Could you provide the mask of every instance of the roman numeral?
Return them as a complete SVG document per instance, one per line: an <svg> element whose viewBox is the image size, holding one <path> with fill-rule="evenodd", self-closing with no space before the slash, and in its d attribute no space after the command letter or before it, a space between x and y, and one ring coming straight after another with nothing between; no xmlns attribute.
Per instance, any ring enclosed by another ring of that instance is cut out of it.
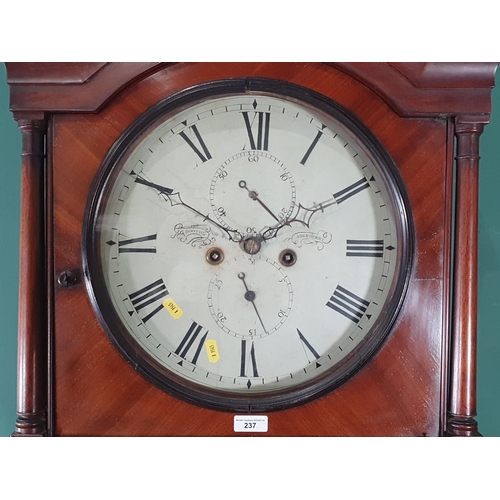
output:
<svg viewBox="0 0 500 500"><path fill-rule="evenodd" d="M119 253L156 253L156 247L133 246L146 241L152 241L158 239L156 234L146 236L118 241L118 249Z"/></svg>
<svg viewBox="0 0 500 500"><path fill-rule="evenodd" d="M326 304L329 307L338 312L355 323L358 323L360 318L362 317L370 303L339 285L338 286Z"/></svg>
<svg viewBox="0 0 500 500"><path fill-rule="evenodd" d="M132 304L137 312L157 302L169 294L169 293L162 279L160 279L129 295ZM162 303L141 320L145 323L164 308Z"/></svg>
<svg viewBox="0 0 500 500"><path fill-rule="evenodd" d="M383 257L383 240L346 240L346 257Z"/></svg>
<svg viewBox="0 0 500 500"><path fill-rule="evenodd" d="M197 125L193 125L187 129L192 131L194 134L199 145L203 151L203 154L200 150L195 144L188 136L184 131L178 133L198 156L202 162L205 162L212 158L212 157L198 130L196 126Z"/></svg>
<svg viewBox="0 0 500 500"><path fill-rule="evenodd" d="M202 326L193 321L190 327L177 348L175 353L186 360L189 352L194 344L196 348L190 362L196 365L201 351L208 334L208 330L200 337L197 344L195 344L196 339L197 339L202 331L205 330ZM178 364L182 365L182 361Z"/></svg>
<svg viewBox="0 0 500 500"><path fill-rule="evenodd" d="M254 122L256 117L258 118L257 141L255 139L252 129L252 125L249 118L247 111L242 112L246 127L250 143L250 148L253 150L263 150L268 151L269 141L270 117L270 113L258 112L254 112Z"/></svg>
<svg viewBox="0 0 500 500"><path fill-rule="evenodd" d="M310 343L304 336L300 331L301 330L297 329L298 334L300 339L304 345L315 358L315 359L319 359L320 355L318 353ZM317 364L317 368L318 367L322 365Z"/></svg>
<svg viewBox="0 0 500 500"><path fill-rule="evenodd" d="M242 339L241 344L241 354L240 377L246 377L247 367L246 368L247 358L247 341ZM258 377L258 373L255 354L254 344L252 341L250 351L250 356L252 368L253 376Z"/></svg>
<svg viewBox="0 0 500 500"><path fill-rule="evenodd" d="M323 132L322 131L318 131L318 132L311 145L310 145L303 158L300 162L302 165L306 165L305 164L313 150L317 144L323 134ZM323 129L327 126L323 125Z"/></svg>
<svg viewBox="0 0 500 500"><path fill-rule="evenodd" d="M333 194L333 196L338 204L342 203L351 197L364 190L365 189L369 188L369 184L366 178L364 176L363 178L346 188L338 192Z"/></svg>

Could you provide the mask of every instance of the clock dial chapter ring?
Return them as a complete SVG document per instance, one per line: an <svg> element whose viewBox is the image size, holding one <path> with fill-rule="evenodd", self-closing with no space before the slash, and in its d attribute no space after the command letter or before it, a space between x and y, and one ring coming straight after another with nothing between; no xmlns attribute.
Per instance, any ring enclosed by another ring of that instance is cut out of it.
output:
<svg viewBox="0 0 500 500"><path fill-rule="evenodd" d="M337 387L362 367L387 336L402 303L411 267L411 238L403 189L391 160L358 122L333 103L293 85L254 79L249 94L246 81L210 83L168 98L130 128L106 159L96 179L86 216L83 251L87 287L107 335L130 363L161 388L193 403L218 409L274 410L305 402ZM211 361L209 349L219 355Z"/></svg>

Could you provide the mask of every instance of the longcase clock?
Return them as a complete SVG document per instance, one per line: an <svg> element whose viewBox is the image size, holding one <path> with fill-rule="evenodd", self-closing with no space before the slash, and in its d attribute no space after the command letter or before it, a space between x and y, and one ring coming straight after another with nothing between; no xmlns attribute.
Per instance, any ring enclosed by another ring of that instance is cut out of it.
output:
<svg viewBox="0 0 500 500"><path fill-rule="evenodd" d="M22 133L22 207L17 436L478 436L475 418L477 217L479 137L489 117L496 64L406 63L8 63L12 111Z"/></svg>

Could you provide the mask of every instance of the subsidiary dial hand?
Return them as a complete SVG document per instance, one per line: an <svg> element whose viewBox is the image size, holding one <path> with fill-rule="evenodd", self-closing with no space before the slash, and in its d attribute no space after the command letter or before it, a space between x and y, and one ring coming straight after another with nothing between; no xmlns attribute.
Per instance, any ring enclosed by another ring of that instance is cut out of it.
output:
<svg viewBox="0 0 500 500"><path fill-rule="evenodd" d="M246 275L242 272L241 272L239 273L238 274L238 278L241 279L245 287L246 291L244 297L246 300L251 302L255 310L257 316L265 333L267 334L268 333L264 325L260 315L256 306L255 301L256 296L255 292L251 291L248 287L245 280Z"/></svg>
<svg viewBox="0 0 500 500"><path fill-rule="evenodd" d="M238 184L240 188L244 188L248 191L248 195L252 200L257 201L275 220L279 223L283 222L262 202L262 200L258 197L258 193L255 191L251 191L247 186L247 185L246 181L242 180L238 182Z"/></svg>
<svg viewBox="0 0 500 500"><path fill-rule="evenodd" d="M156 190L170 202L172 206L181 205L203 218L203 221L209 222L226 233L228 237L231 241L239 243L244 237L236 230L225 228L214 220L207 214L206 215L183 201L179 192L173 192L173 189L165 187L147 180L139 174L136 174L136 178L135 182L152 188Z"/></svg>

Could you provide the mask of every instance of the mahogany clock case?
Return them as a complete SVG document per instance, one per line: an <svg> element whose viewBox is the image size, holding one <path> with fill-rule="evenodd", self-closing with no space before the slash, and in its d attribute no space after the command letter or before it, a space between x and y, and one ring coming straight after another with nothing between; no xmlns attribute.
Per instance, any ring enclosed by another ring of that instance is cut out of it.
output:
<svg viewBox="0 0 500 500"><path fill-rule="evenodd" d="M335 103L307 89L291 85L281 81L248 78L210 82L166 98L140 116L126 131L115 144L101 166L95 178L85 215L83 227L82 254L83 268L90 297L103 327L113 343L132 366L154 384L181 399L210 408L240 412L267 412L294 406L323 395L342 383L368 360L390 330L401 304L410 278L412 250L412 227L409 208L397 169L383 148L363 125ZM321 377L315 377L314 383L303 384L292 389L271 391L253 396L235 393L202 390L175 377L172 373L140 350L118 317L110 301L103 278L98 237L103 216L98 214L117 174L115 164L121 165L128 152L133 151L137 141L164 120L165 116L179 108L204 99L221 95L250 94L258 99L259 95L277 95L300 100L334 117L346 127L346 133L352 134L367 147L381 169L376 176L383 179L392 192L395 204L394 211L399 217L398 231L400 244L397 249L397 256L399 279L395 280L390 297L383 313L375 323L370 334L352 353Z"/></svg>
<svg viewBox="0 0 500 500"><path fill-rule="evenodd" d="M486 65L473 83L469 75L460 86L445 72L419 65L291 63L180 63L176 64L112 63L33 66L18 64L7 65L11 94L11 106L25 138L23 165L23 214L21 266L34 268L32 284L21 290L20 344L35 355L28 361L20 348L19 378L22 389L16 434L71 436L233 436L233 412L214 410L186 402L158 388L125 361L104 332L83 281L82 246L86 208L96 174L116 142L139 117L170 96L208 82L253 78L286 81L327 97L352 113L373 135L394 162L410 207L414 237L414 258L406 296L392 329L376 354L346 383L308 403L269 413L269 436L390 436L475 435L475 354L469 364L461 362L465 343L475 350L475 330L461 326L475 316L475 300L462 300L464 312L456 309L450 317L452 286L465 297L475 292L475 284L453 273L451 256L454 185L454 138L463 129L474 129L467 137L469 171L477 167L474 152L483 125L488 121L492 81L496 65ZM458 211L456 240L470 246L468 269L474 269L477 252L474 209L463 216ZM44 136L46 126L47 154L45 184L39 170L40 143L32 138ZM474 173L469 176L472 189L455 193L458 207L469 197L477 205ZM45 253L37 262L35 249L46 240ZM464 241L459 230L464 224L472 227Z"/></svg>

